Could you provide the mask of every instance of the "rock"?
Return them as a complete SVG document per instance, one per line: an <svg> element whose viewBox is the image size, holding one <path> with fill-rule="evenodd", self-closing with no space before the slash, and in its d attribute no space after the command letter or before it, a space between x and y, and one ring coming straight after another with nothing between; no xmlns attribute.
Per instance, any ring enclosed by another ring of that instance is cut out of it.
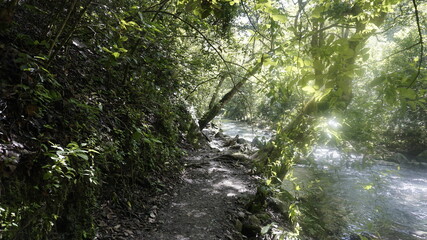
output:
<svg viewBox="0 0 427 240"><path fill-rule="evenodd" d="M249 161L251 160L249 156L243 153L237 152L235 154L234 152L231 156L237 160L242 161Z"/></svg>
<svg viewBox="0 0 427 240"><path fill-rule="evenodd" d="M231 139L226 138L224 139L225 141L224 146L227 147L231 147L236 145L236 140L235 138L231 138Z"/></svg>
<svg viewBox="0 0 427 240"><path fill-rule="evenodd" d="M204 129L203 128L202 133L209 142L212 141L212 131L208 129Z"/></svg>
<svg viewBox="0 0 427 240"><path fill-rule="evenodd" d="M376 164L386 166L397 167L398 165L397 163L383 160L374 160L374 161Z"/></svg>
<svg viewBox="0 0 427 240"><path fill-rule="evenodd" d="M427 150L424 150L424 151L417 155L415 159L416 161L423 162L427 162Z"/></svg>
<svg viewBox="0 0 427 240"><path fill-rule="evenodd" d="M242 232L243 228L243 226L242 222L238 219L237 218L235 224L235 228L238 232Z"/></svg>
<svg viewBox="0 0 427 240"><path fill-rule="evenodd" d="M261 141L259 136L257 136L252 140L251 145L258 148L263 145L263 142Z"/></svg>
<svg viewBox="0 0 427 240"><path fill-rule="evenodd" d="M224 139L225 137L222 131L220 131L215 134L215 138L219 138Z"/></svg>
<svg viewBox="0 0 427 240"><path fill-rule="evenodd" d="M230 146L230 149L237 150L241 150L242 146L237 144L232 144L234 145Z"/></svg>
<svg viewBox="0 0 427 240"><path fill-rule="evenodd" d="M262 224L258 217L254 215L250 215L248 218L248 222L252 225L255 226L259 226L260 228Z"/></svg>
<svg viewBox="0 0 427 240"><path fill-rule="evenodd" d="M248 142L244 139L242 138L240 138L237 136L236 142L239 144L244 144Z"/></svg>
<svg viewBox="0 0 427 240"><path fill-rule="evenodd" d="M243 219L247 216L246 215L243 211L239 211L237 214L237 215L239 219Z"/></svg>
<svg viewBox="0 0 427 240"><path fill-rule="evenodd" d="M389 159L390 161L395 162L400 164L404 163L408 163L409 161L403 154L399 153L396 153L392 155Z"/></svg>

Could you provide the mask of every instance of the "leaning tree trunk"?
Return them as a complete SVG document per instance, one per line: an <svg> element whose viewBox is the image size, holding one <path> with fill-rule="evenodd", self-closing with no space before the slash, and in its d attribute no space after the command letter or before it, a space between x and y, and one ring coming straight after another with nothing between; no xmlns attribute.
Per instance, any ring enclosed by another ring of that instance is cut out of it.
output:
<svg viewBox="0 0 427 240"><path fill-rule="evenodd" d="M229 92L225 94L219 102L215 104L211 107L209 109L202 117L199 121L199 127L201 130L205 128L210 121L216 116L217 116L220 111L233 97L246 82L252 76L262 67L263 61L262 59L261 61L256 64L251 70L246 73L242 80L237 83Z"/></svg>
<svg viewBox="0 0 427 240"><path fill-rule="evenodd" d="M218 83L212 96L209 104L209 109L213 108L216 101L217 100L220 89L225 79L225 76L222 75L220 78L220 81Z"/></svg>

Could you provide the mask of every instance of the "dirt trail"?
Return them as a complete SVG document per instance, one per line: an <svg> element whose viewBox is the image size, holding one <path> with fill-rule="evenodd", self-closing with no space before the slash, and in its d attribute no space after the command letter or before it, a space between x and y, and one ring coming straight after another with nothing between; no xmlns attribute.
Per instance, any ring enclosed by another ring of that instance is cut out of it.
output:
<svg viewBox="0 0 427 240"><path fill-rule="evenodd" d="M206 149L191 153L185 160L187 167L183 176L183 182L177 186L169 203L152 214L152 227L149 231L144 233L142 239L165 240L192 240L237 239L239 238L233 227L234 223L230 216L237 211L239 206L238 199L247 195L251 195L255 193L255 180L250 176L248 168L241 162L234 158L228 157L225 153L215 149Z"/></svg>

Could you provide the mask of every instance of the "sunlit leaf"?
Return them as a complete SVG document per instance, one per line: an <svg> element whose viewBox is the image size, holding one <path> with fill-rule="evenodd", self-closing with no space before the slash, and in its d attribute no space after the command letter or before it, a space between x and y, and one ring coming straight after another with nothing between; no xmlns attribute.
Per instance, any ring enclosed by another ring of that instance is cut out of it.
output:
<svg viewBox="0 0 427 240"><path fill-rule="evenodd" d="M275 14L271 15L271 16L274 21L282 22L283 23L287 23L287 19L288 20L286 15L280 14Z"/></svg>
<svg viewBox="0 0 427 240"><path fill-rule="evenodd" d="M308 93L315 93L316 91L316 89L312 86L306 86L302 88L302 90Z"/></svg>
<svg viewBox="0 0 427 240"><path fill-rule="evenodd" d="M267 225L263 227L262 227L261 231L261 235L263 235L267 234L270 229L271 229L272 225L273 224L269 224Z"/></svg>

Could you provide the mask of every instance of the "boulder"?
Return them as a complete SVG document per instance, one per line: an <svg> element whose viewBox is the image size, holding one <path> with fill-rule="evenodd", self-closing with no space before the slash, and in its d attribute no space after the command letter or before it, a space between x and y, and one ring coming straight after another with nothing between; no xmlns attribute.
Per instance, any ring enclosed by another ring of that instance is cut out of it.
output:
<svg viewBox="0 0 427 240"><path fill-rule="evenodd" d="M415 157L415 160L419 162L427 162L427 150L425 150L419 154Z"/></svg>
<svg viewBox="0 0 427 240"><path fill-rule="evenodd" d="M408 161L407 157L400 153L394 153L389 159L390 161L395 162L401 164L405 163L409 163L409 159Z"/></svg>
<svg viewBox="0 0 427 240"><path fill-rule="evenodd" d="M248 142L244 139L237 136L236 138L236 142L239 144L244 144Z"/></svg>
<svg viewBox="0 0 427 240"><path fill-rule="evenodd" d="M258 136L256 137L252 140L251 145L257 148L261 148L266 144L266 140L265 137L260 137Z"/></svg>
<svg viewBox="0 0 427 240"><path fill-rule="evenodd" d="M225 136L221 130L219 131L215 134L215 138L217 138L224 139L225 137Z"/></svg>

